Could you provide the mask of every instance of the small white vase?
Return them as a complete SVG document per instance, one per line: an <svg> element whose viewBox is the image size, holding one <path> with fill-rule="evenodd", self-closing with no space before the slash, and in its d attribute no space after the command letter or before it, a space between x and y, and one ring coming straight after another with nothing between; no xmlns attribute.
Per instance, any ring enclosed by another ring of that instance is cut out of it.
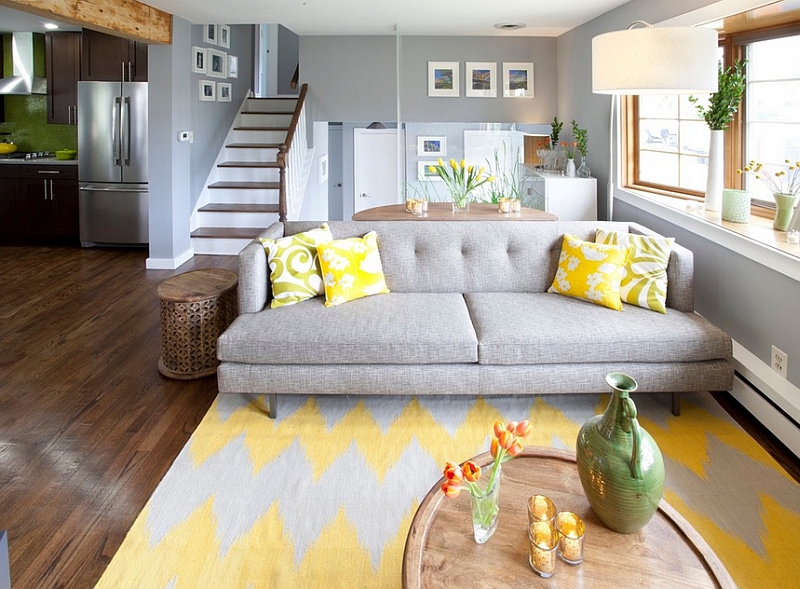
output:
<svg viewBox="0 0 800 589"><path fill-rule="evenodd" d="M717 212L722 210L722 193L724 186L724 131L720 130L711 130L710 135L707 182L705 198L705 210L713 212Z"/></svg>
<svg viewBox="0 0 800 589"><path fill-rule="evenodd" d="M565 175L569 177L577 177L576 167L575 163L574 158L568 158L566 164L565 171Z"/></svg>

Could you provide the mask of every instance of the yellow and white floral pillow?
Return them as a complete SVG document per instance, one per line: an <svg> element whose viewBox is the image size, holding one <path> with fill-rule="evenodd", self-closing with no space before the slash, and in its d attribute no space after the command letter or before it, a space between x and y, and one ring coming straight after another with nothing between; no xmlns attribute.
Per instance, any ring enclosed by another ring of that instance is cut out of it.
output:
<svg viewBox="0 0 800 589"><path fill-rule="evenodd" d="M321 271L318 259L318 245L332 241L332 234L326 222L319 228L274 240L259 238L267 253L273 297L271 303L272 308L294 304L324 294Z"/></svg>
<svg viewBox="0 0 800 589"><path fill-rule="evenodd" d="M362 238L335 240L325 244L320 244L318 249L326 299L325 306L332 307L356 299L376 294L388 293L377 243L377 235L374 231L368 233Z"/></svg>
<svg viewBox="0 0 800 589"><path fill-rule="evenodd" d="M620 284L628 250L625 246L598 244L581 240L572 235L564 234L558 268L553 282L548 291L555 293L586 300L590 302L616 310L621 310Z"/></svg>
<svg viewBox="0 0 800 589"><path fill-rule="evenodd" d="M660 236L649 236L597 229L595 242L600 243L628 246L629 252L620 287L621 298L624 302L666 314L667 276L667 268L674 239Z"/></svg>

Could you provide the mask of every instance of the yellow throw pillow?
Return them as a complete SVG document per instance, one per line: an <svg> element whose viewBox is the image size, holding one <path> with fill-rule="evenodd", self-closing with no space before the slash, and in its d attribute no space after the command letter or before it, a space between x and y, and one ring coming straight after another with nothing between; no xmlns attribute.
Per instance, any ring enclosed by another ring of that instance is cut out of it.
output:
<svg viewBox="0 0 800 589"><path fill-rule="evenodd" d="M332 241L332 235L326 222L319 228L274 240L259 238L267 253L273 297L271 303L272 308L294 304L324 294L321 271L318 259L318 245Z"/></svg>
<svg viewBox="0 0 800 589"><path fill-rule="evenodd" d="M667 238L660 236L649 236L597 229L595 242L599 243L621 245L628 247L629 253L620 286L621 299L627 303L666 314L667 274L667 267L674 238Z"/></svg>
<svg viewBox="0 0 800 589"><path fill-rule="evenodd" d="M332 307L356 299L376 294L388 293L377 243L377 235L374 231L368 233L362 238L342 239L319 245L318 249L326 299L325 306Z"/></svg>
<svg viewBox="0 0 800 589"><path fill-rule="evenodd" d="M564 234L558 268L553 283L547 291L581 299L616 310L621 310L620 285L627 254L627 246L607 245L583 241L572 235Z"/></svg>

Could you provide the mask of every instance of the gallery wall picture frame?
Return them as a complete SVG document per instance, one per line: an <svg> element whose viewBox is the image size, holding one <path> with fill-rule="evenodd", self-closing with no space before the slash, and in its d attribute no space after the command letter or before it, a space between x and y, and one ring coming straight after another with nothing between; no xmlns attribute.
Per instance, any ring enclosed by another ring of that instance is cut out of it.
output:
<svg viewBox="0 0 800 589"><path fill-rule="evenodd" d="M200 101L216 101L216 82L209 80L199 80L199 97Z"/></svg>
<svg viewBox="0 0 800 589"><path fill-rule="evenodd" d="M196 46L192 46L192 72L194 73L207 74L207 52L206 48Z"/></svg>
<svg viewBox="0 0 800 589"><path fill-rule="evenodd" d="M228 55L228 78L238 78L238 56Z"/></svg>
<svg viewBox="0 0 800 589"><path fill-rule="evenodd" d="M208 68L207 75L211 77L222 78L226 78L227 74L228 58L227 53L219 50L208 48L208 55L207 66Z"/></svg>
<svg viewBox="0 0 800 589"><path fill-rule="evenodd" d="M217 45L218 31L218 26L215 24L207 24L203 26L203 42L213 45Z"/></svg>
<svg viewBox="0 0 800 589"><path fill-rule="evenodd" d="M328 154L320 156L318 163L318 183L323 183L327 181L329 176L328 158Z"/></svg>
<svg viewBox="0 0 800 589"><path fill-rule="evenodd" d="M232 87L230 83L217 82L217 102L231 102L231 93Z"/></svg>
<svg viewBox="0 0 800 589"><path fill-rule="evenodd" d="M534 72L533 63L527 62L503 62L503 96L510 98L532 98L534 95Z"/></svg>
<svg viewBox="0 0 800 589"><path fill-rule="evenodd" d="M428 97L457 97L460 95L459 66L459 62L432 61L428 63Z"/></svg>
<svg viewBox="0 0 800 589"><path fill-rule="evenodd" d="M443 136L418 136L417 141L417 156L437 156L441 157L446 156L447 148L447 139Z"/></svg>
<svg viewBox="0 0 800 589"><path fill-rule="evenodd" d="M497 78L496 74L497 68L495 62L466 62L465 85L465 96L470 97L497 97Z"/></svg>
<svg viewBox="0 0 800 589"><path fill-rule="evenodd" d="M436 165L434 164L438 163L434 160L428 161L418 161L418 180L423 181L436 181L443 182L443 180L437 173L430 170L430 166Z"/></svg>
<svg viewBox="0 0 800 589"><path fill-rule="evenodd" d="M230 38L231 32L229 25L219 25L218 36L218 45L223 48L230 48L231 36Z"/></svg>

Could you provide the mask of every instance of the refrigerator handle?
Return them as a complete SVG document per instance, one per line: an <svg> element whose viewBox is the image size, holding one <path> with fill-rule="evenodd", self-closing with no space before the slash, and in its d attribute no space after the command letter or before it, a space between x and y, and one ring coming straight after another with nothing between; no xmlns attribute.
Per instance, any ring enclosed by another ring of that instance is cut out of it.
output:
<svg viewBox="0 0 800 589"><path fill-rule="evenodd" d="M116 166L121 166L121 141L120 137L121 127L121 97L114 97L114 102L115 100L112 116L113 120L112 129L112 144L114 164Z"/></svg>
<svg viewBox="0 0 800 589"><path fill-rule="evenodd" d="M122 125L123 135L122 139L123 143L122 148L122 153L123 165L130 166L131 142L131 124L130 101L130 97L125 97L123 106L122 117L123 121Z"/></svg>

